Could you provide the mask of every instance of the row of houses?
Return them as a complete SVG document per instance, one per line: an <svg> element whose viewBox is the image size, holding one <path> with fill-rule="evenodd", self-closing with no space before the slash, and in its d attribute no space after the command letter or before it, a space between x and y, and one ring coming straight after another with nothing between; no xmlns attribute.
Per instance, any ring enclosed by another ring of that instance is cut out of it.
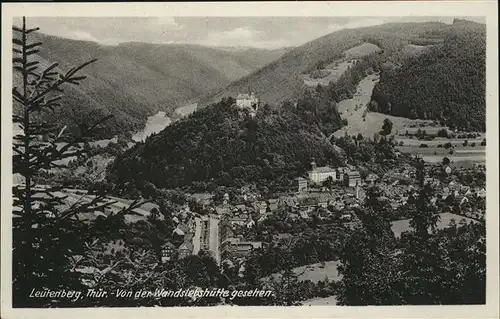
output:
<svg viewBox="0 0 500 319"><path fill-rule="evenodd" d="M346 167L332 168L328 166L317 167L316 163L313 161L311 164L311 169L308 173L308 177L310 182L317 184L323 183L325 181L330 178L333 182L342 181L345 186L351 187L360 186L362 182L360 172L353 167ZM304 183L305 179L303 178L299 178L299 191L303 191L307 190L307 185Z"/></svg>
<svg viewBox="0 0 500 319"><path fill-rule="evenodd" d="M221 262L228 262L233 264L238 261L242 260L250 254L253 250L257 249L262 248L262 242L258 241L248 241L244 240L243 235L236 232L236 225L232 223L230 219L223 219L219 224L220 257Z"/></svg>

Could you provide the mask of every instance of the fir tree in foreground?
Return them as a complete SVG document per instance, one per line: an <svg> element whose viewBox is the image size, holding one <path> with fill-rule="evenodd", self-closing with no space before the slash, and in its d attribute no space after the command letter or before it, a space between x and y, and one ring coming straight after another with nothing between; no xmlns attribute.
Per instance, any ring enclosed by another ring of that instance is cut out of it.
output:
<svg viewBox="0 0 500 319"><path fill-rule="evenodd" d="M81 126L76 133L72 133L65 127L61 128L42 120L40 114L63 106L64 87L68 85L77 85L86 78L78 72L96 60L89 61L66 72L58 72L58 64L54 63L46 68L42 68L36 59L41 43L30 43L29 38L38 28L27 29L25 17L20 27L13 26L13 70L22 76L22 85L12 89L13 103L23 111L13 114L13 123L21 128L22 133L13 137L13 173L22 177L22 182L12 187L13 197L13 307L35 307L62 306L75 303L69 299L33 298L29 297L33 290L84 290L82 275L75 270L85 259L89 252L92 240L92 225L78 220L84 214L102 210L113 203L105 200L105 194L90 194L87 201L79 200L69 205L64 188L69 185L37 185L36 178L41 172L57 168L65 169L64 160L73 157L82 157L87 152L83 146L87 136L106 118L93 125ZM129 209L123 209L122 214L126 213ZM64 139L67 143L59 143Z"/></svg>
<svg viewBox="0 0 500 319"><path fill-rule="evenodd" d="M51 181L50 185L37 184L39 174L45 170L68 168L62 161L71 157L81 158L88 155L87 139L90 134L104 119L95 124L83 125L73 132L65 127L61 128L42 120L39 114L64 106L62 93L65 86L79 84L86 77L77 73L96 60L91 60L66 72L60 72L56 63L42 70L35 56L41 43L29 43L29 35L39 29L27 29L24 17L22 27L14 27L13 69L22 75L22 86L13 88L13 101L24 111L13 115L13 121L23 132L13 137L13 173L22 177L22 183L13 186L13 307L30 307L153 306L172 306L218 304L221 300L205 299L193 300L189 298L152 298L136 299L111 297L105 298L30 298L30 294L39 291L78 291L84 294L90 289L112 292L118 289L125 291L135 290L176 289L198 287L207 288L220 287L220 271L212 257L201 254L179 260L174 256L172 262L162 263L158 254L159 246L173 234L168 219L160 220L157 212L150 214L146 219L131 223L125 223L125 216L145 202L135 201L119 212L95 218L87 218L113 204L104 190L90 191L75 202L69 202L67 194L71 185ZM172 204L170 200L159 206L161 213L167 217L170 213L167 208ZM116 248L116 242L125 243Z"/></svg>

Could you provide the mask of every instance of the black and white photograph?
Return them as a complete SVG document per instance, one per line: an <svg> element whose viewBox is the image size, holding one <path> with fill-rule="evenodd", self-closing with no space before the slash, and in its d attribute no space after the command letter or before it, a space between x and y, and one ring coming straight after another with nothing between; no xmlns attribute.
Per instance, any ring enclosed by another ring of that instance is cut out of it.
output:
<svg viewBox="0 0 500 319"><path fill-rule="evenodd" d="M111 10L70 15L17 10L3 25L2 56L9 73L2 72L2 203L2 241L2 305L17 309L50 308L228 308L296 306L310 313L362 306L492 306L488 288L498 297L498 268L489 269L486 261L498 265L498 245L498 223L498 180L498 152L491 152L490 139L496 149L498 133L498 87L487 74L498 77L498 51L489 51L492 28L498 30L487 11L438 10L438 1L427 5L439 14L415 14L410 3L408 11L372 11L372 15L338 14L341 2L335 11L324 10L324 15L309 15L298 10L274 15L264 5L253 14L224 14L214 9L206 14L191 3L193 15L160 11L132 16ZM479 1L480 8L496 9L493 2ZM496 69L488 70L491 58Z"/></svg>

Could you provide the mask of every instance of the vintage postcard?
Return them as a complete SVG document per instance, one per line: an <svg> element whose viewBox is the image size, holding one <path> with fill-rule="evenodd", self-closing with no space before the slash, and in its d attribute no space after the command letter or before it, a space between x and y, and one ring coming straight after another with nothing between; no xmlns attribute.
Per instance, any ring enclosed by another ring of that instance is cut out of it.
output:
<svg viewBox="0 0 500 319"><path fill-rule="evenodd" d="M158 3L21 3L2 5L2 205L1 296L2 318L132 317L273 318L368 318L498 318L498 20L495 1L336 2Z"/></svg>

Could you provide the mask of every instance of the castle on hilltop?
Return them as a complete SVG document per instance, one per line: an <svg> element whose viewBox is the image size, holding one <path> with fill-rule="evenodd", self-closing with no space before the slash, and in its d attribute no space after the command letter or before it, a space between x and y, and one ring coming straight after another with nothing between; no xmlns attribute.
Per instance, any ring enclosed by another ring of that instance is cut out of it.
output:
<svg viewBox="0 0 500 319"><path fill-rule="evenodd" d="M247 94L243 94L239 93L236 99L236 106L241 109L248 109L253 114L257 111L259 103L259 99L257 98L256 97L254 93Z"/></svg>

